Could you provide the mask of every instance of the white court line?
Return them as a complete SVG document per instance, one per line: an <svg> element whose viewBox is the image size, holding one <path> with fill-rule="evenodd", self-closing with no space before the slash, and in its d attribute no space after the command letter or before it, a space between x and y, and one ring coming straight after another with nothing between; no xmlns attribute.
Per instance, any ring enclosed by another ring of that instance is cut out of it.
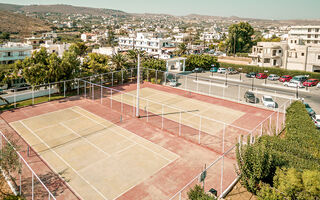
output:
<svg viewBox="0 0 320 200"><path fill-rule="evenodd" d="M70 164L63 159L60 155L50 148L50 146L46 143L37 135L28 127L20 120L19 121L20 123L36 137L45 145L46 145L49 150L51 151L62 161L71 169L84 181L93 189L102 197L107 200L108 200L103 194L99 192L97 188L96 188L92 185L76 171ZM80 197L82 196L80 195L79 195Z"/></svg>
<svg viewBox="0 0 320 200"><path fill-rule="evenodd" d="M103 153L108 156L109 159L110 155L111 154L109 154L96 145L94 144L86 138L80 135L70 128L61 122L58 124L62 124L61 125L69 130L80 138L84 139L84 140L95 148Z"/></svg>
<svg viewBox="0 0 320 200"><path fill-rule="evenodd" d="M170 160L162 155L152 150L147 147L146 147L143 145L138 143L130 138L127 137L123 135L118 133L115 131L111 129L111 131L127 139L127 140L132 141L132 142L137 144L159 156L166 160L170 162L174 161L175 159L174 160ZM86 117L94 122L103 126L107 128L108 128L108 127L101 123L75 110L73 111L77 112L82 115ZM137 135L136 136L150 143L155 144L150 141L143 138ZM173 154L173 153L162 147L158 145L157 146L163 149L168 152ZM119 127L119 128L124 130L126 131L128 130L124 129L121 127L113 123L113 125ZM81 107L75 106L83 110L85 109L80 108ZM132 134L134 133L129 132ZM110 123L112 123L111 121Z"/></svg>
<svg viewBox="0 0 320 200"><path fill-rule="evenodd" d="M43 130L47 128L50 128L55 126L59 124L60 123L61 123L60 121L59 123L51 125L44 127L43 128L35 129L34 132L37 132ZM74 118L72 119L62 121L65 122L66 122L78 119L82 117L81 115L81 117Z"/></svg>

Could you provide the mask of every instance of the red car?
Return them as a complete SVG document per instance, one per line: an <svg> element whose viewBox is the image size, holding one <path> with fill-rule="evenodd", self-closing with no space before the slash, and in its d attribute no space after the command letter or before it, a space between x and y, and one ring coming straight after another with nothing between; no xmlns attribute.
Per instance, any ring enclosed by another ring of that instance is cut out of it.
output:
<svg viewBox="0 0 320 200"><path fill-rule="evenodd" d="M268 76L266 74L262 73L258 73L256 76L257 79L266 79Z"/></svg>
<svg viewBox="0 0 320 200"><path fill-rule="evenodd" d="M307 81L303 82L303 86L309 87L314 86L316 86L319 82L319 80L315 79L308 79Z"/></svg>
<svg viewBox="0 0 320 200"><path fill-rule="evenodd" d="M289 82L292 78L292 76L288 75L283 75L285 76L281 76L279 80L281 82Z"/></svg>

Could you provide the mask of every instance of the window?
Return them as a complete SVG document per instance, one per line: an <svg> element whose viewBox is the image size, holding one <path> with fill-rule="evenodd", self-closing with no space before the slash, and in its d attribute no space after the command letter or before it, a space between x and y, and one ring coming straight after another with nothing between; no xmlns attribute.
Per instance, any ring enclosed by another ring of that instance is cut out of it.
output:
<svg viewBox="0 0 320 200"><path fill-rule="evenodd" d="M318 60L320 60L320 55L318 55Z"/></svg>
<svg viewBox="0 0 320 200"><path fill-rule="evenodd" d="M307 37L310 38L311 38L311 35L309 33Z"/></svg>
<svg viewBox="0 0 320 200"><path fill-rule="evenodd" d="M315 35L315 38L318 38L318 35Z"/></svg>
<svg viewBox="0 0 320 200"><path fill-rule="evenodd" d="M22 51L20 51L19 54L19 56L24 56L24 52Z"/></svg>
<svg viewBox="0 0 320 200"><path fill-rule="evenodd" d="M269 58L265 58L264 61L264 63L270 63L270 59Z"/></svg>
<svg viewBox="0 0 320 200"><path fill-rule="evenodd" d="M308 32L311 32L311 28L310 29L309 27Z"/></svg>
<svg viewBox="0 0 320 200"><path fill-rule="evenodd" d="M316 27L315 32L319 32L319 28L317 28Z"/></svg>
<svg viewBox="0 0 320 200"><path fill-rule="evenodd" d="M307 42L308 43L310 43L309 39Z"/></svg>
<svg viewBox="0 0 320 200"><path fill-rule="evenodd" d="M304 53L301 53L301 56L304 56Z"/></svg>
<svg viewBox="0 0 320 200"><path fill-rule="evenodd" d="M277 52L282 53L282 51L280 50Z"/></svg>

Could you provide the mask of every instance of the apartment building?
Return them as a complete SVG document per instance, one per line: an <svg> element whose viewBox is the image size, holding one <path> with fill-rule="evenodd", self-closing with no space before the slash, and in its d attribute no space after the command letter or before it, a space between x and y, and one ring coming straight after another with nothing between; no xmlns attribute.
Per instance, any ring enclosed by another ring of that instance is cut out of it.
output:
<svg viewBox="0 0 320 200"><path fill-rule="evenodd" d="M320 45L307 45L303 44L303 39L293 38L289 38L289 41L275 42L258 42L258 44L252 48L252 53L248 55L253 59L251 64L256 65L263 67L277 67L285 69L294 70L299 70L313 72L320 72Z"/></svg>
<svg viewBox="0 0 320 200"><path fill-rule="evenodd" d="M302 39L305 45L306 44L319 44L320 46L320 26L292 26L289 32L289 38L293 38Z"/></svg>
<svg viewBox="0 0 320 200"><path fill-rule="evenodd" d="M200 40L204 41L204 39L207 43L211 43L214 39L219 40L221 39L222 35L220 33L216 32L203 32L205 33L201 33L200 38Z"/></svg>
<svg viewBox="0 0 320 200"><path fill-rule="evenodd" d="M176 43L183 43L187 41L188 39L189 41L191 37L189 33L180 33L178 34L173 36L175 44Z"/></svg>
<svg viewBox="0 0 320 200"><path fill-rule="evenodd" d="M14 43L10 42L0 46L0 64L11 64L18 60L22 60L26 57L27 57L31 56L32 50L33 49L32 45L24 44L26 43Z"/></svg>
<svg viewBox="0 0 320 200"><path fill-rule="evenodd" d="M45 44L41 44L40 47L44 47L46 48L48 53L55 53L60 57L62 57L64 52L67 50L69 50L69 47L72 45L68 43L58 44L54 44L52 40L48 40L50 41L46 41Z"/></svg>
<svg viewBox="0 0 320 200"><path fill-rule="evenodd" d="M166 53L168 49L166 48L174 48L173 42L169 39L166 39L157 37L152 33L137 33L136 37L119 37L119 44L120 48L124 50L129 49L138 49L146 52L151 55L157 56L161 56L162 54L166 54Z"/></svg>

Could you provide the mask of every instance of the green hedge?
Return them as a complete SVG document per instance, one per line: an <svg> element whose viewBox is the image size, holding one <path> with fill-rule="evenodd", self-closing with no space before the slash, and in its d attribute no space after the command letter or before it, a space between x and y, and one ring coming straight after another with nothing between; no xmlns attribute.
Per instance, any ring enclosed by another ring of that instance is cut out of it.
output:
<svg viewBox="0 0 320 200"><path fill-rule="evenodd" d="M220 63L220 66L224 68L232 67L233 68L237 70L239 70L239 68L242 68L241 72L245 73L252 72L260 73L264 73L265 70L269 70L267 74L276 74L280 76L285 75L297 76L298 75L307 75L311 76L308 78L313 78L320 79L320 73L314 72L308 72L296 70L287 70L278 68L270 67L262 67L251 65L229 64L231 63Z"/></svg>

